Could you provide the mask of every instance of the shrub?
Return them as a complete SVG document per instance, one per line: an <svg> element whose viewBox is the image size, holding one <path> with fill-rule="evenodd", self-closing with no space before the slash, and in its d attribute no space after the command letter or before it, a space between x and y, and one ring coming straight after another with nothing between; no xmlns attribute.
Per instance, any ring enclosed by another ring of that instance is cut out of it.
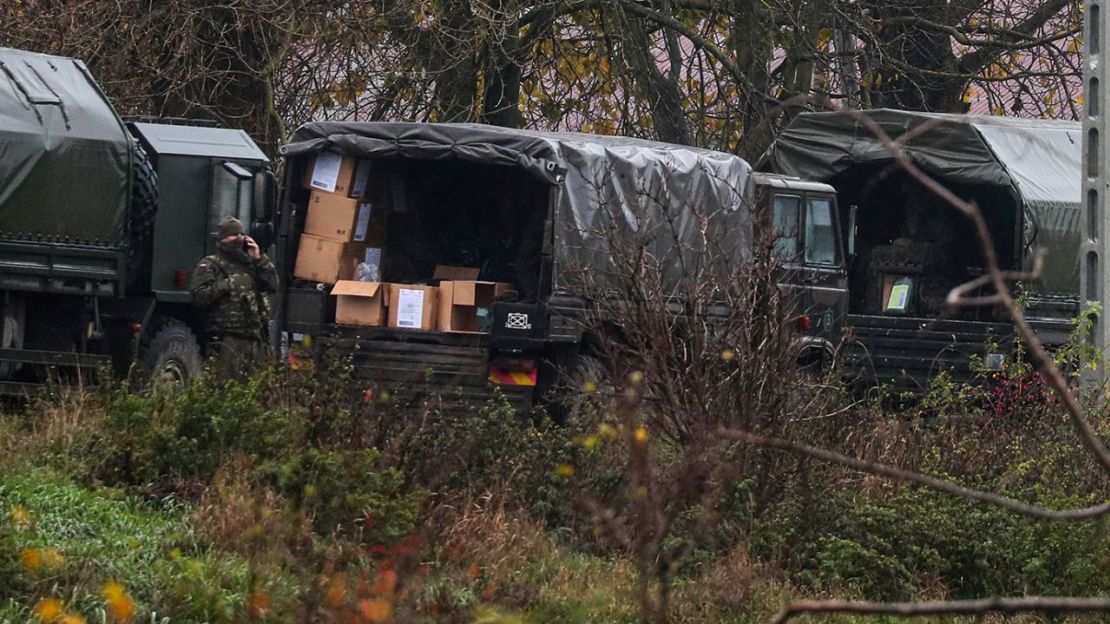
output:
<svg viewBox="0 0 1110 624"><path fill-rule="evenodd" d="M379 467L380 455L376 450L344 450L307 448L294 454L290 459L274 462L265 468L277 489L313 518L313 525L322 535L331 533L360 534L365 543L396 543L412 531L423 495L418 491L405 491L403 477L399 470Z"/></svg>

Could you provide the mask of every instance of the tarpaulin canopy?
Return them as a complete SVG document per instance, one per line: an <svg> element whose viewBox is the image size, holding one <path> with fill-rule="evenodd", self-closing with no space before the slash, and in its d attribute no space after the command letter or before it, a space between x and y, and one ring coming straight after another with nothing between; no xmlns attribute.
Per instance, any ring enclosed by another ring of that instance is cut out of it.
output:
<svg viewBox="0 0 1110 624"><path fill-rule="evenodd" d="M125 128L80 61L10 49L0 48L0 238L118 247L125 243L130 157L130 141Z"/></svg>
<svg viewBox="0 0 1110 624"><path fill-rule="evenodd" d="M567 284L577 270L605 271L612 268L611 242L617 235L652 241L646 248L659 262L671 259L694 263L702 261L706 245L721 244L730 257L743 257L751 243L751 209L755 193L750 164L732 154L621 137L521 130L475 124L316 122L298 128L280 152L287 157L330 150L358 157L376 159L403 158L425 160L459 159L478 163L514 167L556 188L555 232L556 291ZM670 267L677 272L678 261Z"/></svg>
<svg viewBox="0 0 1110 624"><path fill-rule="evenodd" d="M1077 122L914 112L880 109L861 112L895 140L901 140L906 154L925 172L944 182L1013 189L1024 224L1026 250L1043 246L1050 251L1042 276L1042 287L1045 292L1078 294L1078 248L1080 241L1081 163L1081 124ZM853 114L833 113L805 113L797 116L761 159L760 169L826 182L856 167L881 166L892 162L894 157L878 137Z"/></svg>

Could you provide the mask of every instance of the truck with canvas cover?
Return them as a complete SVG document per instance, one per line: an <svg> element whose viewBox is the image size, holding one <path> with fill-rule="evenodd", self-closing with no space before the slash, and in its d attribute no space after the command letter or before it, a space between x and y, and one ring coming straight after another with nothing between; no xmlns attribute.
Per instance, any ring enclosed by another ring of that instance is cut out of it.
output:
<svg viewBox="0 0 1110 624"><path fill-rule="evenodd" d="M300 127L282 149L286 167L283 199L279 203L277 261L283 284L276 319L285 357L295 366L315 365L326 351L353 358L356 375L383 389L403 390L418 399L436 395L446 408L485 402L496 386L518 407L529 406L590 354L581 314L597 291L616 280L613 242L635 238L646 256L664 261L664 282L681 279L681 271L714 256L738 262L750 257L759 214L768 219L774 205L775 225L784 231L798 303L816 319L803 346L825 352L834 349L845 304L845 271L836 226L835 196L831 187L781 176L756 175L742 158L718 152L620 137L532 131L468 124L319 122Z"/></svg>
<svg viewBox="0 0 1110 624"><path fill-rule="evenodd" d="M985 273L983 255L970 221L907 174L882 142L856 115L845 113L804 113L795 118L762 158L760 169L829 183L837 190L846 246L850 249L848 336L841 359L850 374L908 389L922 389L941 370L961 379L969 378L975 358L988 368L999 366L1012 343L1015 331L1002 311L988 308L952 309L944 303L950 289ZM1048 346L1062 344L1078 311L1081 125L1074 122L879 110L861 112L898 144L917 167L962 198L979 206L991 231L997 257L1003 269L1030 270L1036 248L1049 251L1039 281L1022 285L1028 319Z"/></svg>
<svg viewBox="0 0 1110 624"><path fill-rule="evenodd" d="M210 233L215 222L228 214L258 222L263 239L268 206L276 193L267 158L243 131L160 123L124 123L80 60L0 48L0 354L0 392L30 391L53 373L62 381L100 366L114 366L121 374L129 370L137 346L139 370L145 378L164 374L180 382L199 370L202 355L198 346L199 320L191 308L187 281L193 265L213 248Z"/></svg>

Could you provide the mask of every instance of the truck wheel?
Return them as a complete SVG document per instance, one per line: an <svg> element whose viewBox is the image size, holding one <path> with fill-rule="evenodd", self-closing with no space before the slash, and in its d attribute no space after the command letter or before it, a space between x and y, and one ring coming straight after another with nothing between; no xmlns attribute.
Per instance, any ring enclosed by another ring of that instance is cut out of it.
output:
<svg viewBox="0 0 1110 624"><path fill-rule="evenodd" d="M139 362L144 386L163 384L183 386L200 373L204 365L199 343L196 336L186 324L176 319L162 318L154 321L150 331L145 333L140 345Z"/></svg>
<svg viewBox="0 0 1110 624"><path fill-rule="evenodd" d="M130 243L128 256L129 272L134 273L148 260L152 249L154 224L158 203L158 189L157 174L149 157L136 140L132 142L132 160L133 164L130 211L129 216Z"/></svg>
<svg viewBox="0 0 1110 624"><path fill-rule="evenodd" d="M590 403L596 403L600 398L611 395L614 387L609 383L607 374L600 360L590 355L579 355L574 358L571 371L556 371L557 378L553 385L542 398L546 410L554 422L562 426L589 419L584 413Z"/></svg>

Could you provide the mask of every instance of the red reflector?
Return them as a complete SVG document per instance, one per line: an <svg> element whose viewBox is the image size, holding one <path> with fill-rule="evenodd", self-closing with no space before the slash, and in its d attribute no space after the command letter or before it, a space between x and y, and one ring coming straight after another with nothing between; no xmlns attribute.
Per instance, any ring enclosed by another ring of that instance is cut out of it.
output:
<svg viewBox="0 0 1110 624"><path fill-rule="evenodd" d="M801 330L806 331L810 330L811 326L811 319L809 315L801 315L798 319L798 325Z"/></svg>
<svg viewBox="0 0 1110 624"><path fill-rule="evenodd" d="M182 270L177 270L175 273L174 280L175 286L179 288L185 288L188 283L188 275L186 271Z"/></svg>
<svg viewBox="0 0 1110 624"><path fill-rule="evenodd" d="M537 379L537 371L533 369L527 372L519 371L510 371L490 366L489 379L493 384L502 385L535 386Z"/></svg>

